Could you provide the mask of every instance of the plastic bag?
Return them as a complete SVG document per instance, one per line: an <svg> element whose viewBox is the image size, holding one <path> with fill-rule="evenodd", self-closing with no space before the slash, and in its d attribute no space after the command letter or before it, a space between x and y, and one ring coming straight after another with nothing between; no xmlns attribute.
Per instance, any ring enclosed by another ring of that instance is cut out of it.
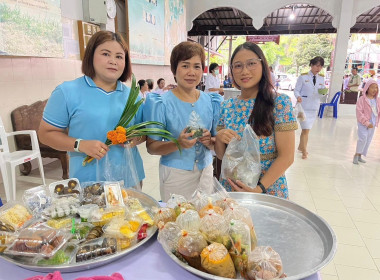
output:
<svg viewBox="0 0 380 280"><path fill-rule="evenodd" d="M201 118L195 111L192 111L189 118L189 122L188 123L186 132L189 133L193 132L194 133L192 137L190 137L194 139L197 138L202 137L203 133L203 128L205 127Z"/></svg>
<svg viewBox="0 0 380 280"><path fill-rule="evenodd" d="M244 129L243 136L240 141L235 138L231 140L226 150L222 161L221 174L221 179L227 179L229 178L234 181L239 180L245 184L253 188L257 186L261 174L260 151L259 140L252 128L248 123Z"/></svg>
<svg viewBox="0 0 380 280"><path fill-rule="evenodd" d="M120 162L111 161L109 157L109 151L102 160L97 160L96 175L96 181L107 181L114 182L116 181L120 183L120 186L127 188L133 188L140 191L142 190L139 178L137 173L136 166L132 152L132 147L131 149L127 144L123 150L123 160ZM110 150L117 148L117 147L110 146Z"/></svg>
<svg viewBox="0 0 380 280"><path fill-rule="evenodd" d="M204 248L201 254L201 262L202 266L207 272L212 274L218 276L229 278L236 278L236 273L234 265L230 255L229 256L227 249L221 244L217 243L213 243L208 246Z"/></svg>
<svg viewBox="0 0 380 280"><path fill-rule="evenodd" d="M200 257L202 250L208 245L203 235L199 232L192 232L182 231L178 243L178 251L187 262L191 266L195 268L200 270L202 269L201 262L201 257Z"/></svg>
<svg viewBox="0 0 380 280"><path fill-rule="evenodd" d="M281 259L278 253L270 247L264 246L260 246L262 247L257 247L249 254L248 259L247 275L246 279L253 280L267 280L278 279L282 277L283 273L283 267Z"/></svg>
<svg viewBox="0 0 380 280"><path fill-rule="evenodd" d="M298 121L302 122L306 120L306 115L302 106L301 103L297 102L294 108L294 113L296 117L298 120Z"/></svg>

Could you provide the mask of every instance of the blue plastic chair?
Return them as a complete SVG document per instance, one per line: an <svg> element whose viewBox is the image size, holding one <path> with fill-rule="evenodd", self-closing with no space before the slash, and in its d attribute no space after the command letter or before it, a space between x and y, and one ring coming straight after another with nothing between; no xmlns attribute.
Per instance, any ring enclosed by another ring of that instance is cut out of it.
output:
<svg viewBox="0 0 380 280"><path fill-rule="evenodd" d="M323 116L324 110L326 106L333 106L333 117L336 118L337 118L337 110L338 104L340 97L341 93L340 91L336 93L330 103L321 103L320 105L318 114L319 118L322 118Z"/></svg>

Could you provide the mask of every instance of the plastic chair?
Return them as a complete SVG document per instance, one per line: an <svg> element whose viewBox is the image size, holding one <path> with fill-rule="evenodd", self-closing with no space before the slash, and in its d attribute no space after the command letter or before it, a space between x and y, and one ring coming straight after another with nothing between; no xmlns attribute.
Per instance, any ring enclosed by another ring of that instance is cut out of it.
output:
<svg viewBox="0 0 380 280"><path fill-rule="evenodd" d="M3 178L6 196L7 202L11 199L16 199L16 166L30 161L34 159L38 159L38 161L41 177L44 185L46 184L45 181L43 166L38 142L36 131L32 130L16 131L17 132L6 133L1 117L0 118L0 138L1 142L0 147L0 163L1 171ZM29 134L30 136L32 146L32 150L22 150L10 152L8 142L8 137L22 134ZM8 175L10 170L10 176Z"/></svg>
<svg viewBox="0 0 380 280"><path fill-rule="evenodd" d="M337 109L339 100L341 93L340 91L336 93L330 103L321 103L320 105L318 114L319 118L322 118L323 116L324 110L326 106L333 106L333 117L336 118L337 118Z"/></svg>

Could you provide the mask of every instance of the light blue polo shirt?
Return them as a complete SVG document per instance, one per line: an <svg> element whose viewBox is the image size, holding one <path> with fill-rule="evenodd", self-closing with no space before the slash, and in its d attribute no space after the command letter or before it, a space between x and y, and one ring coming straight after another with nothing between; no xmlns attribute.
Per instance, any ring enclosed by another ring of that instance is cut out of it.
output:
<svg viewBox="0 0 380 280"><path fill-rule="evenodd" d="M223 99L218 93L208 93L200 92L200 98L194 103L183 102L174 95L171 90L161 95L154 93L150 93L147 97L144 107L144 121L154 120L163 123L166 130L172 133L172 136L177 139L182 131L188 126L190 115L193 110L199 115L203 123L204 127L210 131L212 136L216 136L216 128L219 117L221 103ZM212 158L211 151L198 141L194 146L188 149L183 149L181 153L177 151L161 156L160 163L166 166L189 171L193 170L195 163L200 171L212 163ZM164 139L156 136L151 136L152 139L159 141Z"/></svg>
<svg viewBox="0 0 380 280"><path fill-rule="evenodd" d="M63 129L68 129L68 136L75 138L79 138L85 140L98 140L105 143L107 132L114 129L118 122L123 111L130 92L129 88L119 81L117 83L117 87L115 91L107 92L97 86L91 78L86 75L75 80L63 83L56 88L49 99L44 111L43 118L44 121L56 127ZM113 145L108 153L108 163L106 157L99 161L95 160L83 167L82 162L86 155L83 153L73 152L69 152L70 158L70 177L78 178L81 182L101 180L124 180L125 186L133 186L137 176L139 181L145 178L142 159L136 147L131 149L136 168L136 172L132 172L129 166L129 162L125 163L124 150L123 146ZM129 126L142 122L142 106L130 123ZM104 164L110 164L111 174L104 174ZM142 99L138 96L138 100Z"/></svg>

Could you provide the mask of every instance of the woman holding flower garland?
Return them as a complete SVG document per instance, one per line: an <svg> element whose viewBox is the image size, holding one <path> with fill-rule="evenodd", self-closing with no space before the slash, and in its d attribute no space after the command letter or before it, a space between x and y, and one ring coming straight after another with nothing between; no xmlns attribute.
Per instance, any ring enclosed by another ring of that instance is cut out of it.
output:
<svg viewBox="0 0 380 280"><path fill-rule="evenodd" d="M152 93L148 95L144 108L144 120L151 120L163 123L166 129L177 139L182 149L181 153L173 142L162 141L160 137L151 136L147 138L147 148L149 153L155 155L161 155L159 170L161 199L166 202L172 193L183 195L189 199L197 187L210 188L213 184L213 172L211 151L213 147L213 137L216 133L216 128L222 97L216 93L207 94L196 89L201 79L205 65L205 56L203 47L197 43L187 42L182 42L173 49L170 60L171 69L178 86L162 95ZM192 112L198 113L203 124L203 135L197 138L193 137L195 132L186 132Z"/></svg>
<svg viewBox="0 0 380 280"><path fill-rule="evenodd" d="M289 97L282 94L277 96L274 90L268 65L262 50L256 45L250 42L246 42L236 48L231 57L231 72L234 83L241 91L241 95L237 98L225 100L222 105L215 146L215 151L218 158L222 159L227 146L234 137L238 138L242 137L245 126L249 123L259 138L261 163L262 172L257 186L248 186L238 180L234 183L231 179L221 181L227 191L240 191L262 193L267 193L279 197L288 198L287 182L284 174L286 170L294 161L295 137L295 131L297 127L297 123L293 113L292 105Z"/></svg>
<svg viewBox="0 0 380 280"><path fill-rule="evenodd" d="M115 145L108 147L104 142L107 136L107 132L113 129L118 122L130 93L130 89L122 83L129 79L132 74L129 52L126 43L119 34L108 31L99 31L91 37L87 45L82 64L82 70L84 76L72 81L62 83L53 92L45 108L38 134L41 142L58 150L70 152L70 177L78 178L82 182L87 181L104 180L104 178L97 178L96 171L98 165L94 162L82 167L82 162L87 155L100 160L107 154L113 169L125 165L124 150L123 146ZM145 137L131 139L130 143L139 181L143 180L145 176L141 156L135 146L145 141ZM142 109L141 107L128 126L142 122ZM114 180L121 180L125 179L120 177ZM128 186L128 181L124 183Z"/></svg>

